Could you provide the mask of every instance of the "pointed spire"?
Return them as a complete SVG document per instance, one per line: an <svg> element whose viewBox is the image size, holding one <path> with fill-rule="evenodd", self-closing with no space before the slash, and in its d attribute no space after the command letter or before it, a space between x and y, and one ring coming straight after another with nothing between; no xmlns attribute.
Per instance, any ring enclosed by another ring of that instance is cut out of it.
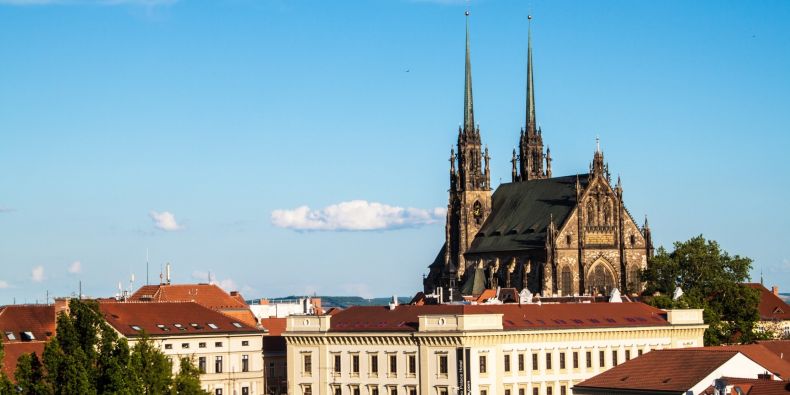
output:
<svg viewBox="0 0 790 395"><path fill-rule="evenodd" d="M516 147L515 149L514 147L511 161L512 165L512 182L516 182L518 177L517 168L517 160Z"/></svg>
<svg viewBox="0 0 790 395"><path fill-rule="evenodd" d="M464 102L464 124L463 126L464 132L474 132L474 125L475 127L474 119L473 106L472 83L471 71L470 50L469 23L469 10L465 11L466 19L466 40L465 63L465 79Z"/></svg>
<svg viewBox="0 0 790 395"><path fill-rule="evenodd" d="M550 150L551 149L547 147L546 160L546 175L547 179L552 177L552 173L551 164L552 160Z"/></svg>
<svg viewBox="0 0 790 395"><path fill-rule="evenodd" d="M526 133L533 136L536 132L535 107L534 93L533 74L532 54L531 33L531 24L532 16L528 14L528 48L527 71L526 114Z"/></svg>

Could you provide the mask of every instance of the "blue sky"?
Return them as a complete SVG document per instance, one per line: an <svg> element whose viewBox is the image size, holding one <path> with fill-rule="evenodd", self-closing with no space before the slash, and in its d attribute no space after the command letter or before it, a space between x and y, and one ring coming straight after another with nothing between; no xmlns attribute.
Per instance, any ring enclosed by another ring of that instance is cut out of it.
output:
<svg viewBox="0 0 790 395"><path fill-rule="evenodd" d="M463 117L464 1L384 1L0 0L0 304L34 301L75 292L80 280L87 295L110 296L134 272L137 286L145 281L146 248L150 257L150 281L157 281L160 265L171 261L175 282L204 280L210 270L214 279L251 297L307 293L408 296L421 289L421 277L443 241L442 207L446 206L449 149ZM787 208L790 135L790 3L783 1L739 2L526 1L471 1L472 55L476 118L492 156L492 184L510 178L509 156L524 118L527 13L532 12L537 118L552 151L554 175L586 172L598 134L612 173L622 175L627 207L637 219L647 214L657 244L666 245L700 234L719 241L725 250L755 259L754 280L762 267L766 282L790 291L790 212Z"/></svg>

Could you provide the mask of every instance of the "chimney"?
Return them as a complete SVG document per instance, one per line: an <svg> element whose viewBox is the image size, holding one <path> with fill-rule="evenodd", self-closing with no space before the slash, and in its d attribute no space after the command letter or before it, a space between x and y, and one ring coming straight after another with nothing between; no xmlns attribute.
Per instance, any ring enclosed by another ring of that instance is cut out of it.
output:
<svg viewBox="0 0 790 395"><path fill-rule="evenodd" d="M393 295L391 302L389 304L389 308L390 310L394 310L398 305L398 301L397 296Z"/></svg>
<svg viewBox="0 0 790 395"><path fill-rule="evenodd" d="M772 286L772 292L775 296L779 296L779 291L778 286L774 286L776 285Z"/></svg>
<svg viewBox="0 0 790 395"><path fill-rule="evenodd" d="M69 304L70 298L54 298L55 315L55 319L57 322L57 318L60 313L63 312L68 315L70 312L69 308Z"/></svg>

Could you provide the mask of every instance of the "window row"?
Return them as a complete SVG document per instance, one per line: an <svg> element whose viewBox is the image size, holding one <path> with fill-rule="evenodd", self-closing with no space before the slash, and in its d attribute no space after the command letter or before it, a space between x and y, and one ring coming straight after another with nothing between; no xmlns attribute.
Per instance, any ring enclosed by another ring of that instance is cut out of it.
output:
<svg viewBox="0 0 790 395"><path fill-rule="evenodd" d="M223 356L215 356L213 360L213 371L211 372L208 371L208 357L200 356L198 359L198 369L201 374L212 373L223 373ZM249 355L245 354L241 356L241 361L240 372L250 372L250 362Z"/></svg>
<svg viewBox="0 0 790 395"><path fill-rule="evenodd" d="M185 342L180 344L180 349L188 349L191 347L191 343ZM163 347L167 350L173 349L173 343L165 343ZM198 348L207 348L207 342L198 342ZM223 347L223 342L219 341L214 343L214 347L219 348ZM249 341L245 340L241 342L241 346L249 346Z"/></svg>
<svg viewBox="0 0 790 395"><path fill-rule="evenodd" d="M333 395L361 395L362 388L366 389L366 395L418 395L417 386L407 386L400 388L395 385L377 386L379 385L350 385L346 386L331 384L328 392ZM309 384L301 385L301 395L313 395L313 386ZM447 395L446 391L443 395Z"/></svg>
<svg viewBox="0 0 790 395"><path fill-rule="evenodd" d="M399 355L396 353L388 353L382 358L376 353L371 354L367 354L368 362L368 369L367 373L372 376L376 376L383 371L392 376L396 376L399 371ZM349 354L346 362L344 363L342 354L338 353L331 353L331 372L335 375L340 375L344 372L348 372L352 376L359 375L361 370L360 353L353 353ZM417 367L417 358L415 353L405 354L405 371L407 375L416 375ZM311 375L313 370L313 362L311 353L304 353L302 356L302 375Z"/></svg>
<svg viewBox="0 0 790 395"><path fill-rule="evenodd" d="M542 367L548 371L557 367L560 369L578 369L583 365L587 368L592 368L595 363L593 351L574 351L569 355L564 351L559 351L556 358L554 352L544 352L520 353L516 355L515 366L514 365L511 354L505 354L503 363L505 372L518 371L525 371L529 370L536 371ZM611 352L610 366L615 366L622 362L632 359L632 349L625 349L621 356L618 349L612 349ZM597 355L597 365L600 367L606 367L606 350L598 350ZM486 373L487 368L484 354L481 355L479 363L480 373ZM640 357L643 353L643 349L638 349L636 355ZM540 354L543 354L543 362L542 366L538 363L541 362ZM527 366L527 358L529 355L531 363Z"/></svg>

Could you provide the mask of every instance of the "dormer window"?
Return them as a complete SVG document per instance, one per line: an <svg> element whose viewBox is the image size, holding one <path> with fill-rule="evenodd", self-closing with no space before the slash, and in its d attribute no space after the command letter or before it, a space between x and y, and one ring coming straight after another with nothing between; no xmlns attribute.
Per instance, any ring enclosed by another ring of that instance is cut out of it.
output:
<svg viewBox="0 0 790 395"><path fill-rule="evenodd" d="M218 326L216 324L212 323L208 323L207 325L212 329L218 329Z"/></svg>
<svg viewBox="0 0 790 395"><path fill-rule="evenodd" d="M15 337L14 333L9 331L10 332L5 332L5 334L8 340L12 341L16 340L16 335Z"/></svg>
<svg viewBox="0 0 790 395"><path fill-rule="evenodd" d="M172 325L181 331L185 331L186 329L183 325L179 323L176 323Z"/></svg>
<svg viewBox="0 0 790 395"><path fill-rule="evenodd" d="M234 324L232 325L238 328L242 328L242 325L241 324L237 322L233 322L232 324Z"/></svg>
<svg viewBox="0 0 790 395"><path fill-rule="evenodd" d="M157 324L157 326L160 330L165 331L169 331L169 327L168 329L164 324Z"/></svg>
<svg viewBox="0 0 790 395"><path fill-rule="evenodd" d="M22 340L30 341L36 339L34 335L31 331L24 331L26 332L22 332Z"/></svg>

